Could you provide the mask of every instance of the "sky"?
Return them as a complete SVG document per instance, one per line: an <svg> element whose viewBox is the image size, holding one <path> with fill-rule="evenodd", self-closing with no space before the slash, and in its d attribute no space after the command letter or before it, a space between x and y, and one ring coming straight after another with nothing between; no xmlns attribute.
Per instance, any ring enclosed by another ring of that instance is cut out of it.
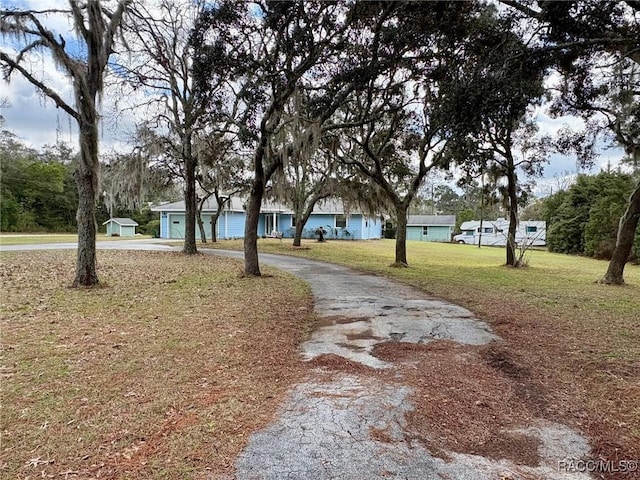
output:
<svg viewBox="0 0 640 480"><path fill-rule="evenodd" d="M0 111L6 122L4 128L15 134L24 143L37 149L45 145L62 141L77 149L77 128L74 121L62 110L57 108L52 101L44 97L25 79L17 73L11 77L10 83L0 79L0 99L4 97L9 101L9 107ZM123 100L118 93L107 89L103 101L102 109L103 119L101 127L101 152L128 151L130 144L129 140L135 127L136 119L134 112L121 109ZM536 194L540 196L548 194L558 183L557 178L570 174L575 174L577 170L575 158L556 155L552 155L549 163L545 168L543 178L537 180ZM51 59L44 55L39 55L32 63L32 67L67 101L73 106L72 88L69 79L56 67ZM550 118L542 107L537 112L537 120L541 133L553 135L565 125L576 128L581 125L581 121L575 117ZM23 5L39 9L50 8L66 8L67 2L60 0L26 0L16 1L0 0L0 9ZM607 149L603 146L600 150L600 155L590 172L596 173L611 164L614 168L622 156L622 150ZM49 21L53 28L72 40L73 34L68 20L60 16L52 16ZM0 48L4 51L13 50L12 44L6 40L0 39ZM136 99L127 97L130 104L135 103ZM115 111L120 111L116 118Z"/></svg>
<svg viewBox="0 0 640 480"><path fill-rule="evenodd" d="M4 128L14 134L25 144L36 149L62 141L67 143L77 151L78 145L77 126L75 120L55 105L53 101L42 94L16 71L8 82L0 77L0 99L7 99L9 106L0 110L5 122ZM142 118L136 118L136 112L128 110L131 106L143 101L143 93L133 94L129 92L125 99L116 89L109 86L108 76L100 110L102 116L101 129L101 152L118 151L128 151L135 125ZM70 105L74 108L73 91L70 79L54 63L50 56L43 53L39 53L29 58L30 69L35 72L36 76L50 86ZM0 9L8 8L33 9L41 10L50 9L68 9L68 2L64 0L0 0ZM81 45L76 40L70 21L65 15L54 15L47 16L46 26L64 37L67 43L67 51L73 51L75 45ZM12 40L0 37L0 49L15 56L17 45Z"/></svg>

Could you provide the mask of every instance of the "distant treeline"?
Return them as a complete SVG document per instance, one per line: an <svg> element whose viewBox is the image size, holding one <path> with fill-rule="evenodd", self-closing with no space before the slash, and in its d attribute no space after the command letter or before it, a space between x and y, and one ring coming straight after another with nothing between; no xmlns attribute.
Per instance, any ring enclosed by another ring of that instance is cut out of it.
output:
<svg viewBox="0 0 640 480"><path fill-rule="evenodd" d="M76 215L78 202L77 191L74 175L77 160L76 156L70 148L62 144L37 150L25 146L11 132L0 132L0 232L77 232ZM147 209L142 211L114 211L114 216L131 217L140 224L139 232L152 234L157 222L157 215ZM98 202L97 221L100 231L104 231L102 223L110 217L107 210L101 202Z"/></svg>
<svg viewBox="0 0 640 480"><path fill-rule="evenodd" d="M560 190L543 201L542 214L547 223L547 243L551 252L578 254L603 259L610 259L615 246L619 220L625 210L629 196L634 189L635 183L633 176L617 172L603 172L597 175L580 175L574 184L565 190ZM640 257L640 225L636 232L632 254L637 261Z"/></svg>

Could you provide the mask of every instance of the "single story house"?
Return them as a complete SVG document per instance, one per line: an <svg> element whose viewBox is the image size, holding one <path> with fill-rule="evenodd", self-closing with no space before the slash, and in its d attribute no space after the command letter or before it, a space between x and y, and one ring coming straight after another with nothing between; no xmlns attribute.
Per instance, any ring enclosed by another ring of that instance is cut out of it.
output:
<svg viewBox="0 0 640 480"><path fill-rule="evenodd" d="M450 242L452 238L455 229L456 219L455 215L409 215L407 218L407 240L413 240L437 242Z"/></svg>
<svg viewBox="0 0 640 480"><path fill-rule="evenodd" d="M302 238L315 238L315 230L321 227L327 232L324 238L355 239L380 239L382 235L382 219L378 216L369 216L360 212L346 210L340 199L329 199L317 203L305 226ZM258 236L293 238L295 231L294 211L282 204L264 199L259 217ZM239 197L233 197L224 206L216 224L217 237L223 239L243 238L246 218L246 209L245 200ZM170 239L183 239L185 230L185 201L160 204L150 209L160 214L160 237ZM202 217L207 238L212 238L212 219L218 208L216 200L212 197L203 204Z"/></svg>
<svg viewBox="0 0 640 480"><path fill-rule="evenodd" d="M106 225L106 236L119 236L124 237L135 236L136 232L135 229L139 224L133 220L129 218L112 218L103 223L103 225Z"/></svg>

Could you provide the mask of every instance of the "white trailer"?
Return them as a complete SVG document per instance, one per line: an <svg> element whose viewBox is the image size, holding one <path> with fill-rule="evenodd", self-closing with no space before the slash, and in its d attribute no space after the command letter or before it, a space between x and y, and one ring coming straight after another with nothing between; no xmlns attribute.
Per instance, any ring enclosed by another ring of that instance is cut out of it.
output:
<svg viewBox="0 0 640 480"><path fill-rule="evenodd" d="M502 218L495 220L484 220L481 225L481 221L469 221L461 223L461 229L462 233L454 236L454 242L462 244L467 244L495 246L506 246L509 224L507 219ZM546 222L542 221L520 221L517 227L516 234L516 245L542 246L546 246Z"/></svg>

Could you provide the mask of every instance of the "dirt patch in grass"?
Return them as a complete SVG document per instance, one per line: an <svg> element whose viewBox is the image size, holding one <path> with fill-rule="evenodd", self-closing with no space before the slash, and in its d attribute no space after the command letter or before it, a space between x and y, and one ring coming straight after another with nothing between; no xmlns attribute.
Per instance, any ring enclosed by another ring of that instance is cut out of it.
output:
<svg viewBox="0 0 640 480"><path fill-rule="evenodd" d="M483 357L482 347L465 346L449 341L436 341L425 344L414 344L402 342L387 342L376 345L372 353L381 360L392 361L399 365L396 380L413 388L411 400L416 408L407 415L409 435L422 442L434 453L448 451L482 455L496 460L506 459L520 465L537 466L539 439L512 431L530 426L535 416L528 403L519 396L514 389L514 377L492 367Z"/></svg>
<svg viewBox="0 0 640 480"><path fill-rule="evenodd" d="M318 319L317 327L330 326L343 324L347 324L356 322L369 320L369 317L352 317L341 315L335 315L331 316L324 316Z"/></svg>
<svg viewBox="0 0 640 480"><path fill-rule="evenodd" d="M483 346L467 346L448 341L436 341L422 345L400 342L387 342L376 345L372 352L378 359L396 363L398 367L394 380L413 387L414 392L410 399L416 408L407 415L409 434L437 455L441 452L446 460L447 451L481 455L495 460L506 459L516 464L534 467L539 464L540 439L523 431L543 419L564 424L586 434L591 444L591 460L603 460L614 467L639 458L638 443L625 431L635 426L618 423L616 427L612 420L625 417L612 414L627 405L640 406L640 393L634 379L636 368L629 366L607 373L606 366L597 361L592 365L586 362L571 372L576 376L568 379L566 370L552 371L551 366L558 365L562 358L532 359L534 347L518 349L506 342L496 342ZM596 416L608 391L625 381L626 387L619 390L620 397L610 399L604 416ZM621 478L619 472L600 471L598 478L614 479ZM627 472L623 479L637 479L639 472ZM553 351L549 349L535 354L548 355ZM566 379L567 384L556 384L558 379ZM549 346L557 345L549 339Z"/></svg>
<svg viewBox="0 0 640 480"><path fill-rule="evenodd" d="M305 339L313 323L311 297L307 287L291 276L268 268L269 278L239 279L242 265L234 260L202 255L187 257L176 253L99 251L99 274L103 287L89 290L68 289L73 276L75 251L2 253L0 269L2 348L2 444L0 452L0 476L4 478L205 478L229 474L236 456L252 432L269 423L287 389L305 375L306 367L298 360L298 345Z"/></svg>
<svg viewBox="0 0 640 480"><path fill-rule="evenodd" d="M400 362L414 359L416 353L421 353L433 351L440 351L447 350L459 344L446 340L440 340L422 344L406 342L384 342L374 345L372 352L373 355L381 360L391 362Z"/></svg>
<svg viewBox="0 0 640 480"><path fill-rule="evenodd" d="M561 321L551 316L545 316L538 308L521 306L514 314L493 314L491 321L497 334L509 342L509 349L485 349L482 354L489 365L507 375L526 376L529 381L515 382L515 393L529 404L530 408L546 418L566 424L585 433L590 442L592 459L605 461L617 467L620 461L634 461L640 458L640 363L633 355L625 353L608 354L607 350L614 351L615 335L635 335L627 326L623 329L612 324L608 332L603 325L594 329L593 318L587 313L577 313L574 321ZM620 478L620 473L602 471L599 478L612 479ZM505 312L515 308L506 301L494 308ZM625 473L624 479L639 479L640 475L638 471Z"/></svg>
<svg viewBox="0 0 640 480"><path fill-rule="evenodd" d="M331 372L337 371L345 373L364 374L374 375L379 373L379 371L358 362L354 362L344 357L333 354L322 354L305 363L313 368L321 368Z"/></svg>

